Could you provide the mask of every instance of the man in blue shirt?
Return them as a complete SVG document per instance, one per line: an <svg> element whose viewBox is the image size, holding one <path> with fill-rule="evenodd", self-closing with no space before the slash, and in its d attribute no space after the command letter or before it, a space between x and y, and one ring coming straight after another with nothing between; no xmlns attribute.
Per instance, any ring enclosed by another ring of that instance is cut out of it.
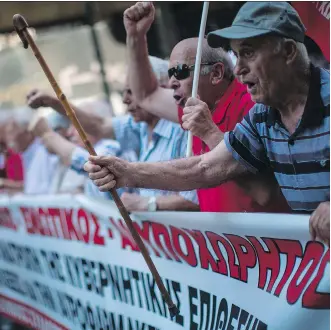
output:
<svg viewBox="0 0 331 330"><path fill-rule="evenodd" d="M311 66L304 43L305 29L296 11L287 2L246 2L238 13L231 27L211 33L208 37L209 44L214 47L229 45L237 57L234 73L247 87L253 101L257 103L243 120L232 132L226 133L223 141L210 152L200 156L163 163L128 163L114 157L90 157L90 161L84 167L101 191L116 186L129 186L175 190L187 190L214 186L248 173L273 172L291 208L295 211L311 213L310 228L312 238L318 237L329 244L330 234L330 204L329 200L330 164L329 156L330 144L329 130L330 102L330 80L329 71ZM186 102L186 107L203 107L207 104L192 98Z"/></svg>
<svg viewBox="0 0 331 330"><path fill-rule="evenodd" d="M131 91L127 83L123 96L123 101L128 107L129 115L118 117L99 116L92 112L86 112L74 107L76 114L87 133L93 136L98 140L109 138L114 139L119 142L122 153L129 150L134 150L137 154L139 162L154 161L164 161L185 156L187 137L187 133L181 129L180 125L157 117L138 107L132 96ZM196 191L192 191L184 197L176 193L168 191L148 189L139 189L139 193L123 193L121 197L124 204L129 211L154 211L158 210L181 211L199 211L199 206ZM59 112L64 114L64 110L60 102L53 96L44 94L38 91L32 91L28 96L28 105L34 108L42 106L48 106ZM158 78L159 84L164 84L167 79L168 62L151 57L150 60L154 71Z"/></svg>

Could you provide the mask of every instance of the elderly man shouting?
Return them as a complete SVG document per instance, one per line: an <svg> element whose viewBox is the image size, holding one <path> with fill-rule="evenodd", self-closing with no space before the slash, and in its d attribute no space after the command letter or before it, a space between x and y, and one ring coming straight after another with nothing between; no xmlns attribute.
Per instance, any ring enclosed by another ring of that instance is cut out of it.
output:
<svg viewBox="0 0 331 330"><path fill-rule="evenodd" d="M85 169L102 192L116 186L132 186L176 190L188 190L205 187L211 187L248 173L273 172L289 205L294 211L312 213L310 220L312 238L318 237L329 244L330 231L329 226L330 209L329 198L330 165L329 154L330 142L329 131L330 79L329 72L311 65L304 44L305 29L296 11L287 2L247 2L238 13L231 27L211 33L208 37L209 44L214 47L218 47L227 41L237 57L237 63L234 70L235 74L247 87L249 93L256 104L239 124L230 132L225 133L224 139L212 151L199 156L162 163L129 163L114 157L90 157L90 162L85 164ZM207 105L196 99L189 99L186 103L186 107L199 107Z"/></svg>

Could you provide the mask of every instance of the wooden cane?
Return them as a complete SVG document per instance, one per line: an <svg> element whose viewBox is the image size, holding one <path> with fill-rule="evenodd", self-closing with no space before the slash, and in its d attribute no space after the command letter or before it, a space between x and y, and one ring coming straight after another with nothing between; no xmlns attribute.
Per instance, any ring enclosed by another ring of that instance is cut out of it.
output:
<svg viewBox="0 0 331 330"><path fill-rule="evenodd" d="M66 97L58 85L53 75L40 52L29 32L27 28L29 27L24 17L18 13L13 16L13 24L16 31L22 42L25 49L27 49L29 45L40 64L58 98L65 110L68 117L78 132L89 153L95 157L96 153L90 141L89 141L83 128L78 120L74 111L71 107ZM179 310L172 300L162 281L160 276L151 258L143 241L134 227L131 219L116 190L113 188L109 191L131 234L139 248L145 260L164 299L168 306L171 318L179 314Z"/></svg>
<svg viewBox="0 0 331 330"><path fill-rule="evenodd" d="M195 98L197 97L198 87L200 72L201 59L202 49L202 44L204 37L207 18L209 6L209 2L205 1L203 5L202 17L201 18L200 28L198 42L194 72L193 84L192 89L192 97ZM189 130L188 135L186 154L186 158L192 156L192 150L193 136L191 132Z"/></svg>

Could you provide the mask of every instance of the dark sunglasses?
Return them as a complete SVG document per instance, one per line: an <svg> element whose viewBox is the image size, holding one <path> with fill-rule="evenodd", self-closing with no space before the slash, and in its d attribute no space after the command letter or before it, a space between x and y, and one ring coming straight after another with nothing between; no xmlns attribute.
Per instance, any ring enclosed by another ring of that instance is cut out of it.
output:
<svg viewBox="0 0 331 330"><path fill-rule="evenodd" d="M178 80L182 80L187 78L190 76L190 72L194 70L195 65L191 65L189 66L186 64L180 64L176 66L169 69L168 72L169 79L173 76ZM201 66L212 65L213 65L219 62L212 62L208 63L201 63Z"/></svg>

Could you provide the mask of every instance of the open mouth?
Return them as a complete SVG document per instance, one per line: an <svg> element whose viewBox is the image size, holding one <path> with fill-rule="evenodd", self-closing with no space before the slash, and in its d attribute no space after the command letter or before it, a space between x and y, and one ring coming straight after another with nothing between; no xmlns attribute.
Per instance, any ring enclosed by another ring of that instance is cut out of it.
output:
<svg viewBox="0 0 331 330"><path fill-rule="evenodd" d="M256 87L256 83L248 81L245 81L244 83L247 87L247 91L250 92L254 91L255 87Z"/></svg>
<svg viewBox="0 0 331 330"><path fill-rule="evenodd" d="M185 98L180 96L180 95L176 95L172 96L174 97L176 105L181 106L183 107L185 104L184 99Z"/></svg>

